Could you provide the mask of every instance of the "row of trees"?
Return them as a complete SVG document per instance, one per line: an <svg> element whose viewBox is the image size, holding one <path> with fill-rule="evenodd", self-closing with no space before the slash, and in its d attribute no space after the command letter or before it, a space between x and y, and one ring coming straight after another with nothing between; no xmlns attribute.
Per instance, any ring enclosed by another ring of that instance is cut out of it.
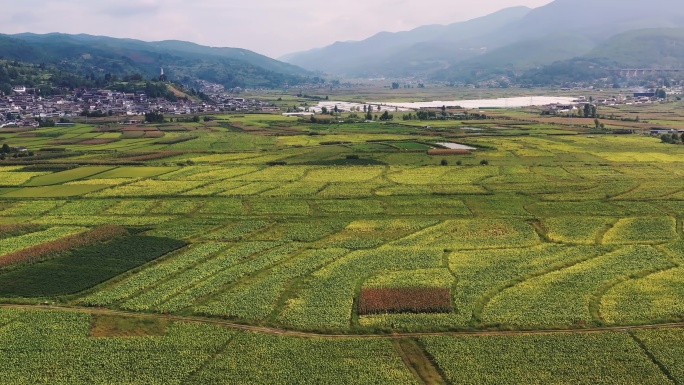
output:
<svg viewBox="0 0 684 385"><path fill-rule="evenodd" d="M7 143L4 143L0 150L0 160L4 160L10 157L17 158L21 158L30 156L34 156L34 151L19 151L18 149L10 147Z"/></svg>
<svg viewBox="0 0 684 385"><path fill-rule="evenodd" d="M661 136L661 140L663 143L678 144L684 144L684 135L680 135L676 132L674 132L670 134L662 134Z"/></svg>

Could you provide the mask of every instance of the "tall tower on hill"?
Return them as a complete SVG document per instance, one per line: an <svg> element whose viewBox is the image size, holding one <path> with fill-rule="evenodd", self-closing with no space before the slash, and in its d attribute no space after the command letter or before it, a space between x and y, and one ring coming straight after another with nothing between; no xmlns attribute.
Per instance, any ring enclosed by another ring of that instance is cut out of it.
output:
<svg viewBox="0 0 684 385"><path fill-rule="evenodd" d="M159 81L163 82L167 81L167 77L164 73L164 70L165 69L161 68L159 79Z"/></svg>

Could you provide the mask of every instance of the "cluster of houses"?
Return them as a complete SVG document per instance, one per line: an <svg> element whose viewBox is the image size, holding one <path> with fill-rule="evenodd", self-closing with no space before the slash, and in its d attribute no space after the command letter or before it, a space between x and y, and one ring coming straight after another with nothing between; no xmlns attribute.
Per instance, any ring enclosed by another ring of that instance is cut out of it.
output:
<svg viewBox="0 0 684 385"><path fill-rule="evenodd" d="M608 98L591 99L583 96L579 97L570 104L555 104L548 106L547 113L554 115L562 115L571 114L583 110L584 105L589 104L595 106L608 106L625 105L648 104L654 103L661 100L655 91L649 91L639 90L628 96L620 95ZM670 94L679 96L682 92L680 88L670 90Z"/></svg>
<svg viewBox="0 0 684 385"><path fill-rule="evenodd" d="M274 108L268 103L252 99L236 98L226 94L217 96L217 103L198 102L182 99L172 102L165 99L148 97L144 92L126 93L109 90L79 90L61 95L49 96L41 96L27 92L25 88L18 87L12 95L0 96L0 126L34 126L38 125L37 119L51 119L56 121L62 118L79 116L86 112L92 113L97 112L111 116L139 116L151 112L160 112L165 114L176 115L207 113L217 113L225 111L270 111Z"/></svg>

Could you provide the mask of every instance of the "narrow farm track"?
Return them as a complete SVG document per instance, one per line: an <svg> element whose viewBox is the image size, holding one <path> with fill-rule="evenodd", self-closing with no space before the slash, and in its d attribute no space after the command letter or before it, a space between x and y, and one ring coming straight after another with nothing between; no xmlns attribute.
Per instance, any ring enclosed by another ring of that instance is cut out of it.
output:
<svg viewBox="0 0 684 385"><path fill-rule="evenodd" d="M421 384L430 385L446 385L448 384L444 376L440 372L419 342L413 339L394 339L392 342L397 352L401 357L407 367Z"/></svg>
<svg viewBox="0 0 684 385"><path fill-rule="evenodd" d="M210 318L186 316L178 316L159 314L140 313L100 308L75 307L40 305L0 304L0 309L58 311L90 314L95 315L106 315L163 319L171 321L203 324L235 330L248 332L304 338L341 339L399 339L441 336L462 337L471 336L476 337L499 336L534 335L567 334L577 334L615 332L625 333L642 330L684 329L684 322L630 326L613 326L592 328L562 329L516 330L492 330L470 331L438 332L399 333L387 334L331 334L307 332L270 327L240 324Z"/></svg>

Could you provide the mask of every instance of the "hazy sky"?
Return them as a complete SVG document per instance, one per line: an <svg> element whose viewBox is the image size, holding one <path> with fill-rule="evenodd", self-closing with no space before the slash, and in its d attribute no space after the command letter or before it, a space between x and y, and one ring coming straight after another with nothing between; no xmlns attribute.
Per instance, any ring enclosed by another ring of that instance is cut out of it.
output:
<svg viewBox="0 0 684 385"><path fill-rule="evenodd" d="M8 34L25 32L44 33L54 32L90 34L132 38L149 41L173 39L191 41L204 45L245 48L274 57L289 53L327 45L336 41L361 40L381 31L402 31L428 24L445 24L466 20L485 15L506 7L524 5L536 8L552 0L488 0L477 3L471 0L352 0L327 2L316 0L23 0L6 1L0 16L0 33Z"/></svg>

